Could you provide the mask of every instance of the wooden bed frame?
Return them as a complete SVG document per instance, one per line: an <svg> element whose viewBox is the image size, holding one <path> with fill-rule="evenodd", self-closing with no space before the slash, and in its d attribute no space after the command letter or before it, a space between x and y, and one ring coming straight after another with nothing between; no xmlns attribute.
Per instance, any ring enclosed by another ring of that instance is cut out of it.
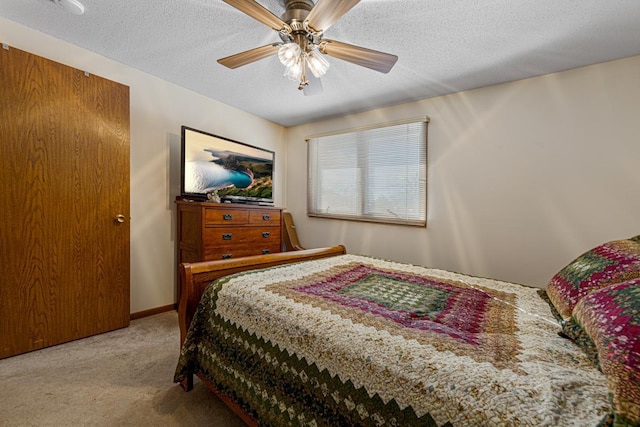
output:
<svg viewBox="0 0 640 427"><path fill-rule="evenodd" d="M179 295L178 313L180 330L180 345L184 343L188 329L205 288L215 279L239 272L304 261L346 254L346 248L342 245L332 247L301 250L238 258L234 259L180 264L179 269L181 287ZM257 422L247 414L227 396L220 392L208 381L196 373L201 380L219 398L228 406L249 426L258 426ZM193 375L189 375L181 384L182 388L186 391L193 389Z"/></svg>

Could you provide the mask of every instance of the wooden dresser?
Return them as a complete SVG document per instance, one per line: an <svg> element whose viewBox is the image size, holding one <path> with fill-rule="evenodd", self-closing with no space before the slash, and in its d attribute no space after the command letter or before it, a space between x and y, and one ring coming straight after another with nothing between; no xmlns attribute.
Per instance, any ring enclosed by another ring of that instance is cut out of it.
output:
<svg viewBox="0 0 640 427"><path fill-rule="evenodd" d="M188 201L177 199L177 230L178 246L177 263L219 260L246 256L282 252L282 208L237 204L226 204Z"/></svg>

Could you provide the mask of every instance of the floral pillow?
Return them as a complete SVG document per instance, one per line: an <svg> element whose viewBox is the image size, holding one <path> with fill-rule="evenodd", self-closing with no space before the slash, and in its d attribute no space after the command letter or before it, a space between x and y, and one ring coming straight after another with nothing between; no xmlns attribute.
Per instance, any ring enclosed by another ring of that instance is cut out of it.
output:
<svg viewBox="0 0 640 427"><path fill-rule="evenodd" d="M613 409L613 426L640 426L640 278L609 286L591 293L578 302L569 321L563 325L563 332L578 343L595 361L606 377Z"/></svg>
<svg viewBox="0 0 640 427"><path fill-rule="evenodd" d="M546 290L549 300L564 319L568 319L573 309L579 300L591 292L606 286L640 277L640 235L629 239L608 242L582 254L554 276L549 283Z"/></svg>

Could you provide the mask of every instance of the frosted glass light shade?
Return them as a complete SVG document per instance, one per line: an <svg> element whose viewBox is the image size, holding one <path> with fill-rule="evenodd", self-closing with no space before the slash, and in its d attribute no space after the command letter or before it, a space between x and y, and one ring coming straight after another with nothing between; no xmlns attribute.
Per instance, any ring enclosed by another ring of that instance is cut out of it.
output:
<svg viewBox="0 0 640 427"><path fill-rule="evenodd" d="M294 65L296 61L298 61L301 55L301 48L295 43L287 43L280 46L278 50L278 56L281 63L287 67L290 67Z"/></svg>
<svg viewBox="0 0 640 427"><path fill-rule="evenodd" d="M318 78L322 77L328 70L330 66L329 62L324 58L322 53L319 52L317 48L313 48L306 56L306 61L309 68L315 77Z"/></svg>
<svg viewBox="0 0 640 427"><path fill-rule="evenodd" d="M296 81L301 80L304 68L304 60L300 55L295 62L291 65L287 67L284 76L291 80Z"/></svg>

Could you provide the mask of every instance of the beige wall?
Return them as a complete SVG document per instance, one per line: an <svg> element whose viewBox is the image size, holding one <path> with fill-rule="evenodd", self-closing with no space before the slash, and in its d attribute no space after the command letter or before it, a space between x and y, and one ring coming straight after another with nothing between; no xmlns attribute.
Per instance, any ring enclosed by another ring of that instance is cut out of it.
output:
<svg viewBox="0 0 640 427"><path fill-rule="evenodd" d="M556 271L584 251L602 242L640 234L640 56L553 74L289 128L287 134L287 207L293 214L303 246L314 247L343 243L352 252L539 286L543 286ZM306 135L425 115L431 118L429 127L428 228L371 224L306 217Z"/></svg>
<svg viewBox="0 0 640 427"><path fill-rule="evenodd" d="M131 313L173 304L175 299L175 207L173 202L180 191L180 126L186 125L237 140L261 146L284 154L285 128L126 66L0 17L0 41L14 47L100 76L130 86L131 141ZM274 194L278 204L284 204L284 156L277 155Z"/></svg>

